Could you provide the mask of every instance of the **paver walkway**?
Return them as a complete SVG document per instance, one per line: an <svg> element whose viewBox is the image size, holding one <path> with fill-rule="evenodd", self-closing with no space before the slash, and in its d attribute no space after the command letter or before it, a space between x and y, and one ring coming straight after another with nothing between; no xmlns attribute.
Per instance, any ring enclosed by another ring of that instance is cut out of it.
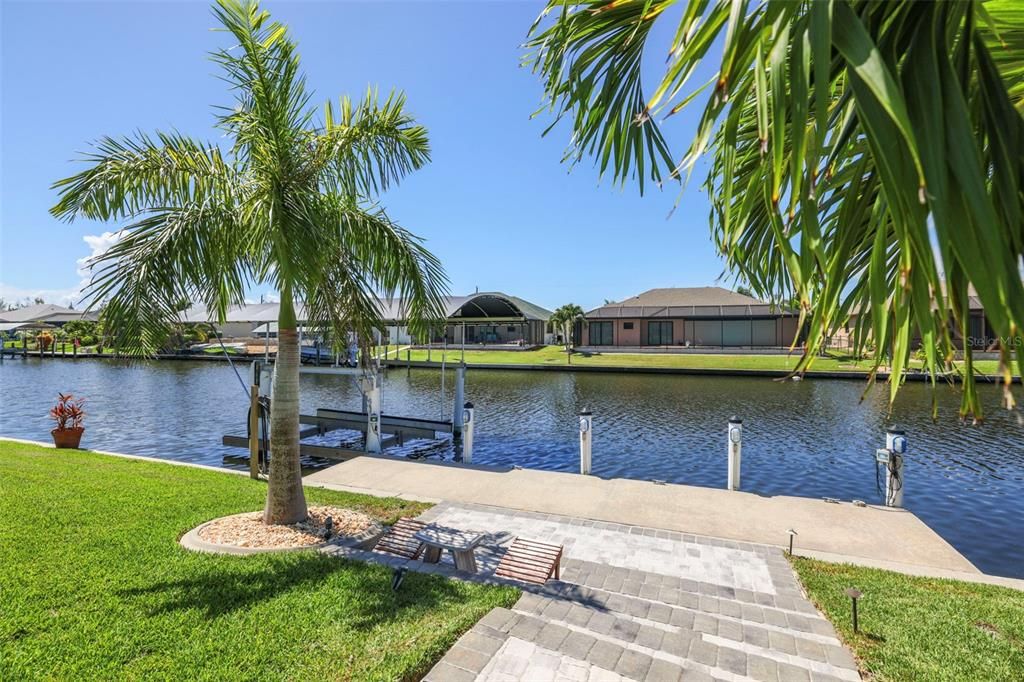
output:
<svg viewBox="0 0 1024 682"><path fill-rule="evenodd" d="M512 609L494 609L457 642L425 678L432 682L578 680L845 680L860 680L853 657L840 643L832 626L803 596L792 569L778 548L647 528L529 512L515 512L476 505L444 503L426 512L420 519L492 535L476 557L484 575L492 574L503 549L516 535L566 545L561 580L527 591Z"/></svg>
<svg viewBox="0 0 1024 682"><path fill-rule="evenodd" d="M604 479L594 476L527 469L516 470L408 460L403 458L362 456L307 475L303 483L369 493L487 505L646 526L654 526L707 536L780 546L788 542L787 528L798 530L797 552L804 555L898 570L940 572L981 575L977 568L909 511L875 506L859 507L849 503L834 504L818 499L783 496L765 496L744 492L625 479Z"/></svg>

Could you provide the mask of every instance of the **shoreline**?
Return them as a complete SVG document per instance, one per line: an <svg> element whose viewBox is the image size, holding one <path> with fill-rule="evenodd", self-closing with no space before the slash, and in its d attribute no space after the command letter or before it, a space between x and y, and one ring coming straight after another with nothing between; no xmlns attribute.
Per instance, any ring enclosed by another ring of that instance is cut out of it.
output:
<svg viewBox="0 0 1024 682"><path fill-rule="evenodd" d="M713 376L758 377L781 379L791 378L793 374L788 370L761 369L678 367L646 367L623 365L559 365L480 363L466 363L467 369L565 372L581 373L644 374ZM800 379L823 379L868 380L872 373L859 370L809 370L802 373ZM440 369L443 364L439 362L392 360L384 360L383 364L389 368ZM928 382L931 377L926 373L905 373L904 381ZM997 384L1002 383L1002 377L997 375L979 374L975 377L982 382ZM963 383L960 375L942 375L936 377L936 382ZM888 380L891 373L879 371L875 375L876 380ZM450 369L458 366L459 362L448 362L445 366ZM1011 383L1021 384L1021 377L1014 376Z"/></svg>
<svg viewBox="0 0 1024 682"><path fill-rule="evenodd" d="M628 365L555 365L520 363L471 363L466 363L466 368L476 370L627 374L640 374L694 376L757 377L779 379L793 379L792 371L784 369L760 369L693 367L651 367ZM89 359L130 361L135 359L210 362L228 362L229 358L221 354L186 355L176 354L158 354L149 358L118 357L93 353L80 353L76 356L45 355L29 352L27 356L5 352L4 355L13 360L42 359L68 360ZM806 370L796 380L811 379L868 380L872 373L863 370ZM381 364L390 369L412 368L417 369L442 369L442 363L435 361L410 361L398 359L384 359ZM930 376L923 372L904 373L904 381L925 383L931 380ZM977 374L976 379L981 383L1000 385L1003 380L1002 376L989 374ZM264 356L230 355L230 361L244 363L255 361L264 361ZM963 381L958 374L936 376L936 382L959 384ZM891 376L890 372L880 371L875 374L875 380L888 381ZM446 369L457 367L460 363L455 360L443 364ZM1013 376L1010 383L1017 385L1022 383L1022 377ZM268 362L275 362L272 356Z"/></svg>

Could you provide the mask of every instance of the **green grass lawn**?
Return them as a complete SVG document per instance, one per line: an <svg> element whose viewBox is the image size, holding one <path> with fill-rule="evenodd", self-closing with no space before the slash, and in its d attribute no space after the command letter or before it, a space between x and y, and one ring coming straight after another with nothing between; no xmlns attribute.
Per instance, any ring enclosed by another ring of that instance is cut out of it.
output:
<svg viewBox="0 0 1024 682"><path fill-rule="evenodd" d="M615 367L762 370L792 370L799 359L799 353L768 355L715 354L607 353L582 354L576 352L572 358L572 365ZM566 353L561 346L545 346L534 350L513 351L503 350L465 350L466 364L514 364L563 366L567 364ZM870 361L856 359L848 355L833 354L826 357L817 357L811 367L811 371L870 371ZM449 348L446 353L439 349L430 350L429 356L432 361L440 362L443 355L448 362L460 362L463 353L457 348ZM983 374L996 373L998 361L975 360L976 371ZM420 349L414 349L410 351L412 361L427 361L428 351ZM404 350L399 353L400 360L405 360L407 356ZM920 362L912 362L912 366L920 366ZM394 358L394 350L389 357Z"/></svg>
<svg viewBox="0 0 1024 682"><path fill-rule="evenodd" d="M471 584L427 575L409 574L398 594L391 591L389 569L322 556L312 551L242 557L197 554L180 548L177 541L184 532L210 518L262 507L266 485L243 477L191 468L0 441L0 680L147 678L173 679L408 680L420 678L456 639L494 606L510 606L518 596L517 590ZM308 501L355 507L387 521L419 512L427 505L310 488Z"/></svg>
<svg viewBox="0 0 1024 682"><path fill-rule="evenodd" d="M219 345L203 348L202 353L210 355L222 355L225 351L229 354L234 355L242 355L245 353L236 347L232 346L226 346L223 348Z"/></svg>
<svg viewBox="0 0 1024 682"><path fill-rule="evenodd" d="M854 650L869 678L892 681L1003 681L1024 680L1024 592L994 586L908 576L894 572L828 563L794 556L792 562L812 599L837 627L843 640ZM860 632L855 634L852 629L850 600L843 591L853 586L864 593L858 604Z"/></svg>
<svg viewBox="0 0 1024 682"><path fill-rule="evenodd" d="M59 342L54 349L48 349L44 352L48 355L55 351L57 355L61 354L63 348L68 355L74 352L74 344L71 342ZM20 340L18 341L4 341L4 348L11 349L22 350L24 347ZM27 345L28 353L34 353L38 354L39 348L36 343L32 342ZM83 349L79 348L80 353Z"/></svg>

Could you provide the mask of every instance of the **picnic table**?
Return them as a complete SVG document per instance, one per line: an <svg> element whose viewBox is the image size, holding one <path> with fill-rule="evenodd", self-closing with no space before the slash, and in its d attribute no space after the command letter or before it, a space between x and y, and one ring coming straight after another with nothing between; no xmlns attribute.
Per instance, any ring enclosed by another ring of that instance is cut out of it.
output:
<svg viewBox="0 0 1024 682"><path fill-rule="evenodd" d="M415 538L423 543L425 549L423 559L424 563L438 563L442 550L448 550L452 555L457 570L473 573L477 570L474 553L474 549L484 538L486 534L475 531L461 531L456 529L432 525L428 525L414 534Z"/></svg>

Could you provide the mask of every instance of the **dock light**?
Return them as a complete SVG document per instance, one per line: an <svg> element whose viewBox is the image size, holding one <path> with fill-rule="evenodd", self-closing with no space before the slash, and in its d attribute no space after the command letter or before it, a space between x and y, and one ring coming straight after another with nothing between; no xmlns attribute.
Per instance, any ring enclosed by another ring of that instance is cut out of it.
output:
<svg viewBox="0 0 1024 682"><path fill-rule="evenodd" d="M326 535L326 539L330 539L332 533L333 523L333 519L331 516L327 516L324 522L324 526Z"/></svg>
<svg viewBox="0 0 1024 682"><path fill-rule="evenodd" d="M849 588L845 590L845 594L851 598L852 606L852 619L853 629L855 633L859 631L858 622L857 600L862 596L862 592L854 588Z"/></svg>
<svg viewBox="0 0 1024 682"><path fill-rule="evenodd" d="M399 567L394 569L393 574L391 585L393 591L398 591L404 580L404 577L407 570L405 567Z"/></svg>
<svg viewBox="0 0 1024 682"><path fill-rule="evenodd" d="M789 535L789 548L788 552L789 556L793 556L793 551L794 537L798 535L797 531L791 528L786 531Z"/></svg>

